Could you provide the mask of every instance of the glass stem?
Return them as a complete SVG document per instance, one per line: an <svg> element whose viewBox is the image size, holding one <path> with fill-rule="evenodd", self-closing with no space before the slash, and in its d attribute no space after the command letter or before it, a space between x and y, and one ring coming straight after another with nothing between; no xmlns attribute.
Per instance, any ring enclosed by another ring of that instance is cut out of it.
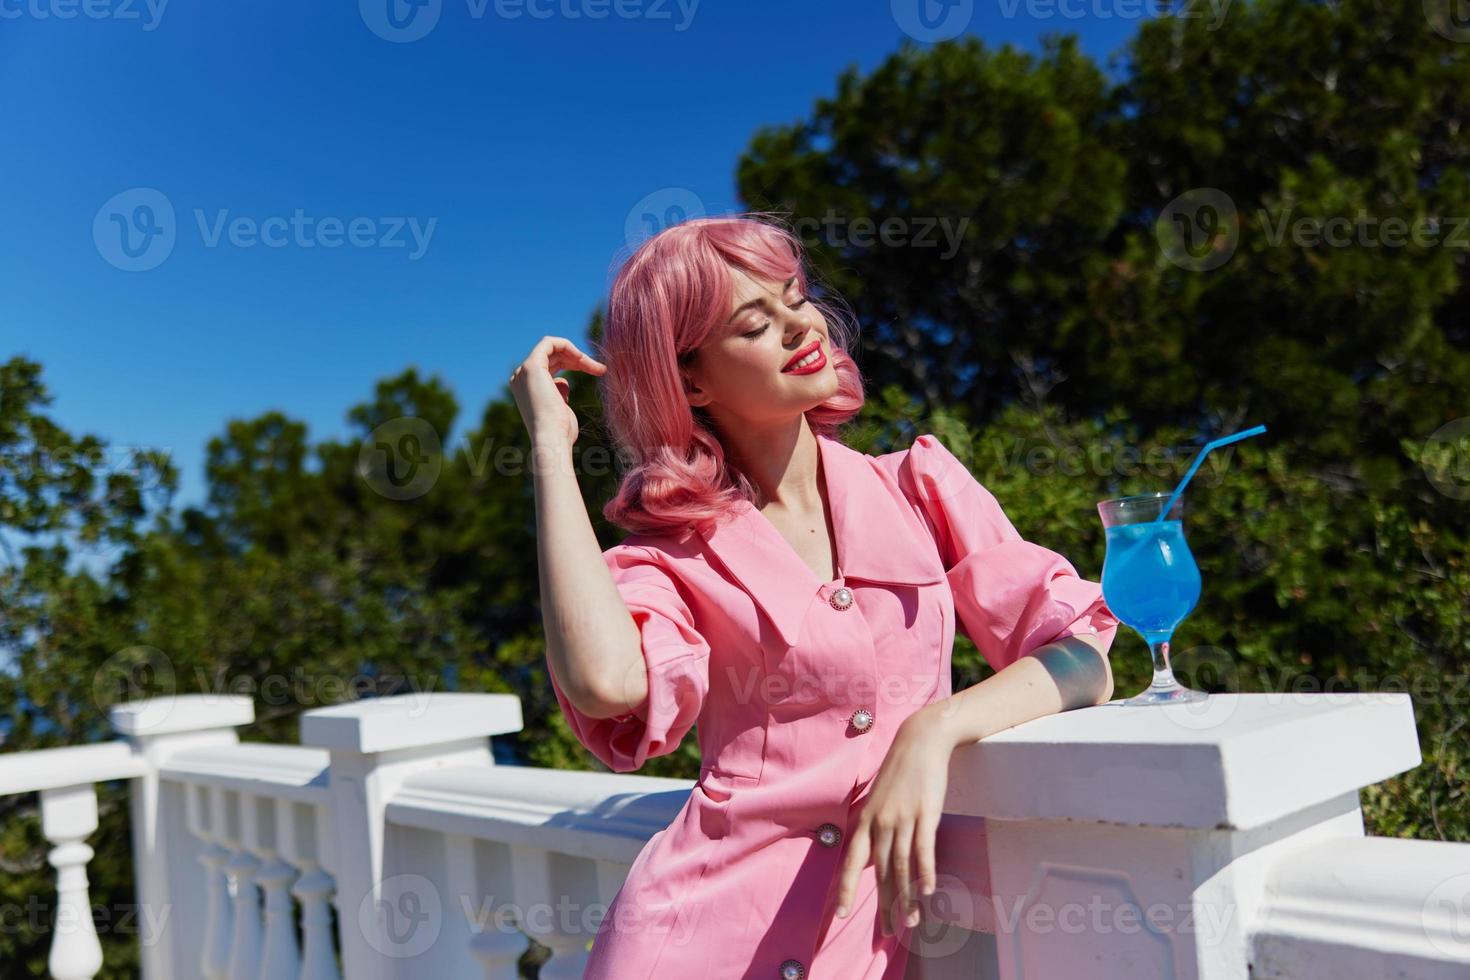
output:
<svg viewBox="0 0 1470 980"><path fill-rule="evenodd" d="M1170 662L1170 641L1168 637L1163 639L1150 639L1149 643L1153 664L1154 673L1151 687L1155 689L1166 689L1178 687L1179 683L1173 674Z"/></svg>

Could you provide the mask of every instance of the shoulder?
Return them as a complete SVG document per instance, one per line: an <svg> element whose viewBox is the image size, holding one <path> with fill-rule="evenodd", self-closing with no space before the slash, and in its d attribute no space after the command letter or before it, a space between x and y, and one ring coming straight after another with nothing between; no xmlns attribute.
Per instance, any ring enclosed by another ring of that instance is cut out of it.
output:
<svg viewBox="0 0 1470 980"><path fill-rule="evenodd" d="M927 433L917 436L908 448L873 457L875 463L893 478L906 497L916 505L932 508L967 493L990 497L989 492L976 479L968 466L934 434Z"/></svg>
<svg viewBox="0 0 1470 980"><path fill-rule="evenodd" d="M686 590L697 590L701 578L699 571L706 563L697 539L687 535L682 538L669 535L633 533L602 552L603 558L619 584L636 581L669 585Z"/></svg>

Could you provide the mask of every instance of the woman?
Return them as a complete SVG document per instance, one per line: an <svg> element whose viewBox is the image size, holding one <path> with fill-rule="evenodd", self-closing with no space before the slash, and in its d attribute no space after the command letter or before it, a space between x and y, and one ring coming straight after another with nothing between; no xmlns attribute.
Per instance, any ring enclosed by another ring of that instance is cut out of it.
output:
<svg viewBox="0 0 1470 980"><path fill-rule="evenodd" d="M534 445L540 587L554 694L579 741L616 772L674 750L696 721L703 765L684 809L641 850L597 933L585 977L594 979L894 980L905 972L906 939L935 883L934 843L953 748L1042 715L1106 701L1113 688L1106 655L1117 626L1095 583L1081 579L1064 557L1021 539L994 498L935 437L921 434L908 449L874 457L847 448L834 434L864 400L846 323L808 295L801 243L775 223L750 216L686 221L646 241L620 270L611 289L600 361L558 336L540 341L511 377L512 389ZM599 376L610 434L632 465L604 514L632 534L601 552L570 463L577 430L562 369ZM972 688L952 694L949 656L957 627L973 640L997 673Z"/></svg>

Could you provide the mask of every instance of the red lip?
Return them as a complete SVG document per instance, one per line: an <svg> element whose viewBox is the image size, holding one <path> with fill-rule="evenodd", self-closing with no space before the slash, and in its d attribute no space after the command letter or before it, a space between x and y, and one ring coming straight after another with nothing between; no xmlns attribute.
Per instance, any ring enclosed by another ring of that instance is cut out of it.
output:
<svg viewBox="0 0 1470 980"><path fill-rule="evenodd" d="M793 365L816 350L820 349L820 340L817 340L796 352L782 369L783 373L790 370Z"/></svg>

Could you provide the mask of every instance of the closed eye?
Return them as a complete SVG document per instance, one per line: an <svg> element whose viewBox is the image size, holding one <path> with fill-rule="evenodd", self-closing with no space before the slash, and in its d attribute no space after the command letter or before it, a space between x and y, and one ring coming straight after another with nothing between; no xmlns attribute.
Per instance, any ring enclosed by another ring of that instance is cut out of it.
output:
<svg viewBox="0 0 1470 980"><path fill-rule="evenodd" d="M758 337L771 325L771 321L767 321L762 326L752 331L742 334L743 337L753 340ZM808 298L803 295L798 301L791 305L791 309L798 309L807 304Z"/></svg>

